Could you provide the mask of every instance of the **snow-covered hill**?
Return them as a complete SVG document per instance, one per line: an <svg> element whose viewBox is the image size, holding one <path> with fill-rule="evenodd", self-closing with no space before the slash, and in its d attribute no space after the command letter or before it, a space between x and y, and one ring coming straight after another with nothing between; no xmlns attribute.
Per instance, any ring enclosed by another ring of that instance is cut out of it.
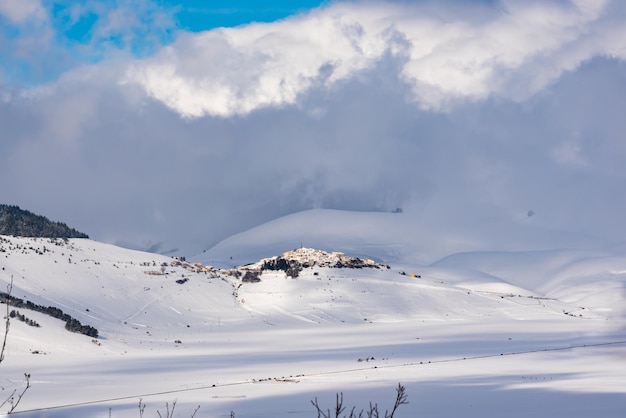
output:
<svg viewBox="0 0 626 418"><path fill-rule="evenodd" d="M22 387L22 374L30 372L32 385L16 410L29 417L139 416L138 400L148 405L144 416L154 416L177 399L177 416L190 416L200 404L196 417L248 417L315 416L310 401L317 397L322 405L333 406L336 392L344 392L345 403L365 408L370 400L389 408L398 381L406 386L410 404L401 406L397 417L500 416L623 416L626 399L626 351L623 302L626 285L626 257L617 250L561 249L522 251L478 251L449 254L434 263L417 263L415 251L426 245L403 226L402 215L314 211L279 220L231 238L190 261L129 250L85 239L64 240L4 237L0 240L0 283L13 282L12 295L39 305L55 307L99 331L98 339L66 331L62 321L24 308L19 312L42 326L36 328L12 319L5 359L0 365L0 395Z"/></svg>
<svg viewBox="0 0 626 418"><path fill-rule="evenodd" d="M573 249L592 250L612 248L616 245L596 237L569 231L555 230L541 224L540 216L515 215L507 219L486 217L480 221L464 218L439 220L437 216L409 209L401 213L377 212L361 212L321 209L307 210L282 217L230 237L192 258L209 264L228 266L245 264L302 246L342 252L353 255L369 257L389 263L408 263L426 265L453 254L471 251L541 251L559 249Z"/></svg>

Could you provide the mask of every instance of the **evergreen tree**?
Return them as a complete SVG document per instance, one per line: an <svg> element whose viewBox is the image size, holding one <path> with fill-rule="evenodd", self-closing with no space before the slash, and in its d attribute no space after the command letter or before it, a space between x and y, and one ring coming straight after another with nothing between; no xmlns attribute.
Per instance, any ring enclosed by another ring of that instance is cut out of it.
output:
<svg viewBox="0 0 626 418"><path fill-rule="evenodd" d="M65 223L51 221L44 216L36 215L26 210L23 210L16 206L0 204L0 235L6 235L28 237L59 238L89 238L88 235L69 227Z"/></svg>

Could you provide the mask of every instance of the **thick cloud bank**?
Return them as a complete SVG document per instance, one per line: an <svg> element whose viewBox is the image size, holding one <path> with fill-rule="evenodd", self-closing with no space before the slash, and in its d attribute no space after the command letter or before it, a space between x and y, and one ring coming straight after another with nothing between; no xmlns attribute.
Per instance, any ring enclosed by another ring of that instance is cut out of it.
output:
<svg viewBox="0 0 626 418"><path fill-rule="evenodd" d="M308 208L391 211L399 208L425 225L445 225L447 230L494 220L583 233L619 242L626 231L621 219L625 212L626 110L626 19L620 2L578 0L569 2L520 1L480 3L339 2L283 21L196 33L178 33L176 40L143 60L122 49L91 65L75 66L55 81L26 89L6 83L0 86L0 199L64 222L100 240L165 251L178 247L196 252L232 234L277 217ZM19 24L20 10L0 9ZM467 247L475 248L479 233Z"/></svg>
<svg viewBox="0 0 626 418"><path fill-rule="evenodd" d="M520 101L536 94L563 74L595 56L626 57L626 31L622 21L614 18L606 1L579 1L572 2L506 2L493 9L457 5L431 6L385 3L337 4L277 23L252 25L244 28L224 29L183 36L152 58L135 64L128 73L128 81L141 85L147 93L185 117L244 115L259 108L295 104L302 95L314 88L333 89L338 83L354 78L361 72L372 68L382 60L392 57L402 63L389 76L401 79L410 91L408 98L424 109L443 110L459 101L478 101L494 96Z"/></svg>

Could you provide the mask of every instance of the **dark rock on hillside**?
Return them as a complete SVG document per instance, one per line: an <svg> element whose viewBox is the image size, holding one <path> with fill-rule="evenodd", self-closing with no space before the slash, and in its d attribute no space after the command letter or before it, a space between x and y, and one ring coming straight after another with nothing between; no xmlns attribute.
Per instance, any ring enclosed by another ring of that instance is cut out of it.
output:
<svg viewBox="0 0 626 418"><path fill-rule="evenodd" d="M6 235L26 237L57 238L89 238L88 235L69 227L63 223L51 221L44 216L36 215L26 210L23 210L16 206L0 204L0 235Z"/></svg>

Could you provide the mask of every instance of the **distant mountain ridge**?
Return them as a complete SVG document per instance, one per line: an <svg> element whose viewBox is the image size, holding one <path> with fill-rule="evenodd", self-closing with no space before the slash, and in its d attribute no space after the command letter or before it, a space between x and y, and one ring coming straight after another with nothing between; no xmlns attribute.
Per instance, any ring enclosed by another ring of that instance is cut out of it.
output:
<svg viewBox="0 0 626 418"><path fill-rule="evenodd" d="M89 238L88 235L69 227L64 223L51 221L44 216L34 214L17 206L11 205L0 204L0 235L6 235L26 237L55 238Z"/></svg>

